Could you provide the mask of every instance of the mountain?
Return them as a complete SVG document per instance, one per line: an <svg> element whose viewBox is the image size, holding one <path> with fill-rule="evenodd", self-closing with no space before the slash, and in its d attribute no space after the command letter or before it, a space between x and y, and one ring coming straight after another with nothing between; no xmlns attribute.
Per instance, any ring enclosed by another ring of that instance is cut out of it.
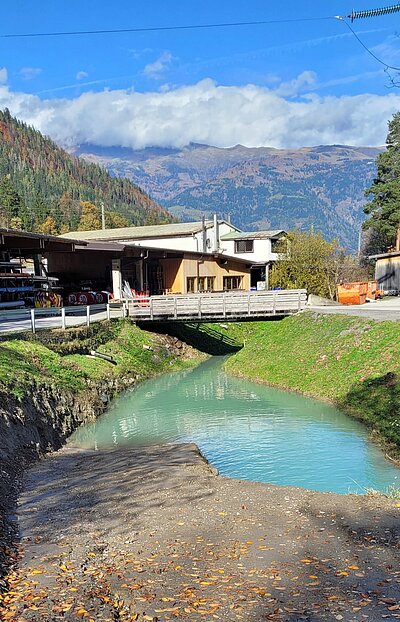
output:
<svg viewBox="0 0 400 622"><path fill-rule="evenodd" d="M42 230L48 216L55 220L49 233L57 232L62 226L64 230L76 229L85 208L80 201L93 202L98 208L103 201L107 217L112 223L145 225L174 221L173 217L130 180L110 175L106 170L97 164L92 164L71 155L39 132L12 117L8 110L0 111L0 225L10 226L17 222L19 226L31 230ZM88 216L96 218L93 222L98 222L98 213L86 206L86 223Z"/></svg>
<svg viewBox="0 0 400 622"><path fill-rule="evenodd" d="M115 176L122 175L131 179L180 219L197 221L202 214L209 216L214 213L231 217L233 223L244 229L276 228L289 229L296 227L320 231L329 239L336 237L347 250L356 250L361 223L364 219L363 208L366 201L364 191L370 184L376 174L375 159L381 149L338 145L309 147L289 150L268 148L248 148L241 145L226 149L196 144L180 149L153 148L136 151L123 148L99 148L92 145L82 145L74 152L88 161L103 165Z"/></svg>

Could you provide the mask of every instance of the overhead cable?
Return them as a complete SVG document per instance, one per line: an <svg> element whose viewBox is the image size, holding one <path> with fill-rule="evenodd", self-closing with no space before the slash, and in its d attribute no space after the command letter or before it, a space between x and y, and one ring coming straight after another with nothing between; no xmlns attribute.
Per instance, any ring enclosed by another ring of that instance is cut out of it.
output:
<svg viewBox="0 0 400 622"><path fill-rule="evenodd" d="M0 34L0 38L46 37L69 36L97 35L108 34L138 33L147 32L177 31L184 30L209 29L231 27L239 27L260 25L281 24L289 23L308 22L334 19L333 15L323 17L299 18L287 19L252 21L228 22L219 23L199 24L164 26L144 27L117 29L87 30L59 31L55 31L32 33L10 33Z"/></svg>

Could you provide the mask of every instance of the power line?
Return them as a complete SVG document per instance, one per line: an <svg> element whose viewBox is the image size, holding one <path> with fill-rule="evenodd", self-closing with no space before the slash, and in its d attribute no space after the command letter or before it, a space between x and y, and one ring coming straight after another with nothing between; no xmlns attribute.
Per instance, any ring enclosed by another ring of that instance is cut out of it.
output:
<svg viewBox="0 0 400 622"><path fill-rule="evenodd" d="M324 17L298 18L273 20L251 21L230 22L201 24L196 24L169 26L162 26L116 29L110 29L77 31L56 31L33 33L12 33L0 34L0 38L24 38L28 37L73 36L93 35L114 34L152 32L173 31L186 30L207 29L231 27L239 27L261 25L266 25L292 23L320 21L325 20L333 20L334 16L326 16Z"/></svg>
<svg viewBox="0 0 400 622"><path fill-rule="evenodd" d="M337 16L336 18L344 23L348 28L359 43L369 55L371 55L376 61L382 65L387 69L391 69L395 71L400 71L400 67L392 66L379 58L360 38L348 22L342 17ZM400 11L400 4L399 9Z"/></svg>

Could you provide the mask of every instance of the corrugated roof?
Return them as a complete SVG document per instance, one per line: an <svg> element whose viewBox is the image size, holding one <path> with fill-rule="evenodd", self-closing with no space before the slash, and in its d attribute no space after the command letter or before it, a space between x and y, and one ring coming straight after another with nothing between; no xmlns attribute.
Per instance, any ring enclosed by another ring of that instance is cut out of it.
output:
<svg viewBox="0 0 400 622"><path fill-rule="evenodd" d="M179 223L171 224L116 228L103 230L77 231L67 233L60 237L82 240L117 240L140 239L163 237L169 237L179 235L189 235L200 232L204 224L200 222ZM213 225L213 221L207 220L205 224L207 228Z"/></svg>
<svg viewBox="0 0 400 622"><path fill-rule="evenodd" d="M282 230L272 230L270 231L266 231L244 232L232 232L221 236L221 241L230 240L235 240L258 239L267 239L275 237L281 234L285 234L286 232Z"/></svg>

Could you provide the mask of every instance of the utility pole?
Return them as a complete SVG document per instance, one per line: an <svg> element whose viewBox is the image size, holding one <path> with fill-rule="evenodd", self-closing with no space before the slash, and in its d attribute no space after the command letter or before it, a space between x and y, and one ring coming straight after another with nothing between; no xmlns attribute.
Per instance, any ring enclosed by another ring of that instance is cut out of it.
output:
<svg viewBox="0 0 400 622"><path fill-rule="evenodd" d="M102 230L105 230L106 228L105 217L105 213L104 204L105 203L101 202L101 214L102 226Z"/></svg>

